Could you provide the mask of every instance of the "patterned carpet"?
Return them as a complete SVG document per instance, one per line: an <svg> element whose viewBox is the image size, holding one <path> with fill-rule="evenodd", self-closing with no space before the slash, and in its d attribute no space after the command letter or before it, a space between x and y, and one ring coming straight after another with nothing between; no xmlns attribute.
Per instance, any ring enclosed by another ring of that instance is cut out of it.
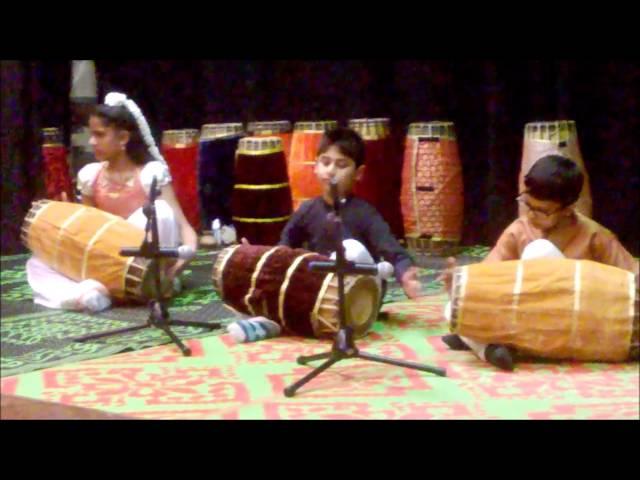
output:
<svg viewBox="0 0 640 480"><path fill-rule="evenodd" d="M1 288L2 309L0 365L2 376L13 375L47 367L135 350L171 342L164 332L155 328L149 328L132 333L123 334L89 342L75 342L71 339L81 336L146 323L149 311L145 306L115 307L98 314L79 313L48 309L33 303L31 290L26 280L25 264L30 255L18 255L10 257L2 257ZM172 300L169 310L172 319L203 321L204 322L219 321L222 327L212 330L206 328L179 326L172 328L181 339L224 333L227 324L237 318L236 314L225 308L214 291L211 280L212 263L215 258L215 251L200 251L183 275L184 291Z"/></svg>
<svg viewBox="0 0 640 480"><path fill-rule="evenodd" d="M1 393L89 408L135 418L180 419L610 419L640 419L639 364L521 362L514 373L501 372L467 352L451 352L439 338L449 330L441 312L446 298L437 279L445 259L435 257L423 263L421 275L427 296L418 302L407 301L397 283L390 284L382 311L387 313L357 345L364 352L446 368L448 377L356 359L342 360L301 388L293 399L284 397L283 389L308 373L311 367L296 364L296 357L329 351L331 342L286 336L237 346L222 328L213 332L188 327L175 329L192 349L194 355L185 358L161 331L151 329L101 342L74 343L71 337L146 320L146 308L116 308L99 315L58 312L33 305L24 272L25 256L2 258L2 368ZM185 292L174 300L170 310L173 318L230 322L235 316L221 305L211 287L210 275L214 252L201 252L188 271ZM458 257L460 263L473 263L486 254L486 249L470 249Z"/></svg>
<svg viewBox="0 0 640 480"><path fill-rule="evenodd" d="M283 389L309 372L311 367L296 365L297 356L326 352L331 343L316 340L284 337L236 346L227 334L187 341L195 353L190 357L183 357L175 346L166 345L4 378L1 382L2 393L96 409L135 418L162 419L636 419L640 417L638 364L521 363L513 373L501 372L477 359L470 352L454 352L447 349L438 337L448 330L441 314L444 295L439 294L419 302L397 302L383 307L389 314L387 320L377 322L368 336L357 344L361 351L446 368L448 377L438 377L428 373L354 359L341 361L301 388L294 398L285 398Z"/></svg>
<svg viewBox="0 0 640 480"><path fill-rule="evenodd" d="M98 314L79 313L53 310L34 304L31 291L26 279L25 265L30 255L2 256L0 282L1 288L2 318L0 334L1 346L0 366L1 376L8 376L72 362L92 359L167 343L171 340L160 330L151 328L88 342L73 342L73 338L146 323L149 311L145 306L125 307L115 307ZM212 322L220 322L221 327L213 330L207 328L179 326L172 329L182 339L193 338L224 333L227 324L239 317L224 306L212 286L211 275L217 252L203 249L183 273L184 291L172 300L169 310L172 319ZM445 259L433 256L423 262L428 268L421 269L421 277L425 285L425 293L441 289L441 284L435 281ZM486 247L467 247L458 258L461 263L477 262L486 252ZM398 284L391 282L385 299L387 303L406 298Z"/></svg>

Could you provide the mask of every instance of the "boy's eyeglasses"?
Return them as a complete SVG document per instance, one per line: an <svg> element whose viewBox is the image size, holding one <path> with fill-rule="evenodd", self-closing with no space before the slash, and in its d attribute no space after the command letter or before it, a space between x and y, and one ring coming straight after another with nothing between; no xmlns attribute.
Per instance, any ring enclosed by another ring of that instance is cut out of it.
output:
<svg viewBox="0 0 640 480"><path fill-rule="evenodd" d="M560 207L550 212L532 206L521 196L524 194L521 194L516 197L516 201L520 204L525 206L528 210L537 215L541 215L548 218L562 210L565 207Z"/></svg>

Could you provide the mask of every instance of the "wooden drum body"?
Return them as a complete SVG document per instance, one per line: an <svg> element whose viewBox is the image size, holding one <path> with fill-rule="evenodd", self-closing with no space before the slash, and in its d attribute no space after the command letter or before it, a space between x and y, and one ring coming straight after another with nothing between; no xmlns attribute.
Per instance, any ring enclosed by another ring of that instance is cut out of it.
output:
<svg viewBox="0 0 640 480"><path fill-rule="evenodd" d="M293 249L283 246L274 247L251 245L238 245L221 251L213 268L213 280L214 288L229 307L246 315L261 315L279 323L289 333L320 338L333 336L339 330L339 317L337 277L333 274L309 271L309 261L329 261L327 257L301 249ZM380 290L374 278L368 276L350 275L345 278L345 293L346 321L353 329L356 336L364 335L377 317L380 295Z"/></svg>

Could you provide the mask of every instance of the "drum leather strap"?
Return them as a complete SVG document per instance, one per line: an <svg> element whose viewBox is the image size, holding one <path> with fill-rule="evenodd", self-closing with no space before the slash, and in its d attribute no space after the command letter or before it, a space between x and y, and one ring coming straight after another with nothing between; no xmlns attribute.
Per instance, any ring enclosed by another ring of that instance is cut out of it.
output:
<svg viewBox="0 0 640 480"><path fill-rule="evenodd" d="M222 259L217 269L218 284L217 287L221 296L225 295L224 294L223 287L223 273L225 268L228 261L232 256L236 249L238 249L241 245L239 244L235 246L228 249L226 255ZM222 253L219 254L222 255Z"/></svg>
<svg viewBox="0 0 640 480"><path fill-rule="evenodd" d="M86 272L88 263L88 259L89 253L93 247L93 246L103 233L114 224L119 221L119 217L115 217L104 224L93 236L90 240L85 248L84 253L82 264L81 276L82 280L86 280Z"/></svg>
<svg viewBox="0 0 640 480"><path fill-rule="evenodd" d="M330 273L325 278L316 298L316 302L313 309L312 314L312 318L316 318L327 326L332 331L337 331L339 326L331 323L319 315L318 312L322 302L325 297L326 291L334 276L334 274ZM319 332L313 332L318 336Z"/></svg>
<svg viewBox="0 0 640 480"><path fill-rule="evenodd" d="M86 207L82 207L73 214L61 225L57 235L56 241L55 256L53 264L53 269L58 270L59 268L59 258L61 249L60 248L60 243L62 239L63 234L67 227L72 223L87 210Z"/></svg>
<svg viewBox="0 0 640 480"><path fill-rule="evenodd" d="M288 186L289 184L287 181L282 183L274 184L237 184L233 187L237 189L256 190L263 190L283 188Z"/></svg>
<svg viewBox="0 0 640 480"><path fill-rule="evenodd" d="M291 215L286 216L270 218L259 218L237 217L232 217L233 221L249 223L273 223L285 221L289 219Z"/></svg>
<svg viewBox="0 0 640 480"><path fill-rule="evenodd" d="M419 236L422 231L420 224L420 217L418 209L418 204L416 184L417 170L417 158L419 143L420 143L417 137L414 141L414 147L411 156L411 170L410 168L411 176L411 191L413 198L413 205L414 215L416 226L416 230Z"/></svg>
<svg viewBox="0 0 640 480"><path fill-rule="evenodd" d="M137 280L137 277L132 276L128 275L128 273L130 269L132 264L136 258L137 257L129 257L126 262L126 267L123 272L121 288L122 292L126 292L126 283L127 277Z"/></svg>
<svg viewBox="0 0 640 480"><path fill-rule="evenodd" d="M581 278L581 269L582 265L580 261L577 261L575 266L573 292L574 300L572 317L571 331L568 344L572 347L574 347L578 344L577 331L580 308Z"/></svg>
<svg viewBox="0 0 640 480"><path fill-rule="evenodd" d="M303 259L312 255L316 255L315 253L311 252L300 256L295 259L287 270L284 280L280 288L278 302L278 314L283 328L288 328L286 324L284 313L284 301L291 277L296 270L298 266Z"/></svg>
<svg viewBox="0 0 640 480"><path fill-rule="evenodd" d="M257 279L263 267L267 260L277 249L282 248L279 246L275 246L264 253L261 257L257 264L251 277L251 285L247 293L244 298L244 302L251 315L256 315L253 307L251 304L251 298L255 290L256 286ZM268 312L262 312L264 316Z"/></svg>

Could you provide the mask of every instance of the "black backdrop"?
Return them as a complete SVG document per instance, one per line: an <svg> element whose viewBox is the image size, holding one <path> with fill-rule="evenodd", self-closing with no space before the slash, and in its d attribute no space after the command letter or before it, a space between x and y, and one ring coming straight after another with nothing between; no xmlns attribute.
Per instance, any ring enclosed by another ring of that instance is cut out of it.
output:
<svg viewBox="0 0 640 480"><path fill-rule="evenodd" d="M520 163L524 124L531 121L575 119L583 158L591 178L594 218L615 232L627 248L636 255L640 252L638 223L640 138L638 134L640 62L625 60L513 60L333 60L321 61L299 60L172 60L128 61L96 60L100 98L111 89L125 92L141 106L157 138L165 128L199 128L203 123L285 119L292 120L335 119L344 123L348 118L389 117L399 139L411 121L450 120L455 122L464 174L465 204L464 244L492 244L505 226L516 217L517 177ZM42 176L39 172L38 129L44 126L62 126L69 137L69 61L2 61L2 253L23 252L18 240L20 222L33 198L41 192Z"/></svg>

